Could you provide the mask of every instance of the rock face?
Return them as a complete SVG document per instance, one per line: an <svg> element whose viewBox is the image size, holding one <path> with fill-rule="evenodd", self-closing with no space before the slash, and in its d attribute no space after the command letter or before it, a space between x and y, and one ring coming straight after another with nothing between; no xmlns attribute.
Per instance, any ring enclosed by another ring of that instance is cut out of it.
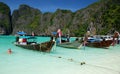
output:
<svg viewBox="0 0 120 74"><path fill-rule="evenodd" d="M26 34L31 34L32 30L33 31L36 33L38 33L40 29L41 17L42 14L41 13L38 9L35 9L27 5L20 5L19 9L18 10L14 10L12 16L12 20L13 30L13 34L14 34L18 31L24 31L28 33Z"/></svg>
<svg viewBox="0 0 120 74"><path fill-rule="evenodd" d="M31 7L27 5L20 5L18 9L13 11L12 18L10 18L10 11L9 9L7 5L7 8L5 8L0 6L0 8L2 11L0 11L0 31L3 33L8 34L8 33L10 34L12 30L12 34L14 34L18 31L23 31L27 32L28 35L31 35L31 32L35 32L36 35L51 35L51 32L56 31L60 28L62 31L62 32L64 35L69 33L72 36L83 36L86 32L88 30L90 31L91 35L100 34L111 34L116 30L120 32L120 28L119 30L120 24L120 20L119 22L120 16L120 0L101 0L97 2L90 5L85 8L79 10L75 12L73 12L69 10L64 10L58 9L53 13L48 12L44 13L41 13L41 11L37 9ZM5 12L8 12L3 14L3 11ZM4 9L8 9L8 10L3 10ZM12 27L11 29L11 25L12 23Z"/></svg>
<svg viewBox="0 0 120 74"><path fill-rule="evenodd" d="M63 10L57 9L55 13L53 13L50 19L50 24L48 28L47 30L46 28L47 33L49 34L54 31L58 31L56 30L60 28L61 29L62 29L63 34L65 34L69 32L70 32L69 26L71 25L72 19L72 15L73 13L69 10Z"/></svg>
<svg viewBox="0 0 120 74"><path fill-rule="evenodd" d="M0 3L0 34L10 34L12 31L11 19L11 15L10 8L5 4L1 2Z"/></svg>

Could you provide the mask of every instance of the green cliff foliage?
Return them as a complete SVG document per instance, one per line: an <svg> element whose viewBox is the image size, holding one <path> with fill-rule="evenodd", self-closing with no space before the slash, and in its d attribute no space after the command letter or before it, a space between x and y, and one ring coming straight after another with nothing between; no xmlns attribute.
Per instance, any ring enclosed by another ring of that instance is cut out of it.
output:
<svg viewBox="0 0 120 74"><path fill-rule="evenodd" d="M22 30L28 33L29 34L31 34L32 31L36 31L37 28L38 30L40 26L39 25L41 21L40 20L41 16L41 12L37 9L35 9L27 5L23 4L21 5L20 5L19 9L18 9L14 11L13 10L12 19L12 25L15 25L13 26L14 30L13 28L13 33L16 33L16 31L22 31Z"/></svg>
<svg viewBox="0 0 120 74"><path fill-rule="evenodd" d="M5 14L9 15L8 14L10 13L10 9L7 5L2 2L0 2L0 13Z"/></svg>
<svg viewBox="0 0 120 74"><path fill-rule="evenodd" d="M104 9L104 12L102 16L103 22L104 23L103 26L107 28L103 30L103 32L108 31L113 29L119 31L120 33L120 28L119 30L120 26L120 1L118 0L107 0L106 3L104 3L106 7L106 9Z"/></svg>
<svg viewBox="0 0 120 74"><path fill-rule="evenodd" d="M4 32L3 34L10 34L12 30L11 22L10 18L11 18L10 12L10 8L5 4L2 2L0 2L0 28L5 31Z"/></svg>

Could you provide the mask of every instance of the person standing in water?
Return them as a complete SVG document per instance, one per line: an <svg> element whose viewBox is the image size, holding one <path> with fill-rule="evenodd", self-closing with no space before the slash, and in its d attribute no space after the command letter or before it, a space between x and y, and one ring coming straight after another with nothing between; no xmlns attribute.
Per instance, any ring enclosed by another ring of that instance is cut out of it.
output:
<svg viewBox="0 0 120 74"><path fill-rule="evenodd" d="M59 43L61 43L61 39L62 33L61 29L58 29L57 34L58 32Z"/></svg>

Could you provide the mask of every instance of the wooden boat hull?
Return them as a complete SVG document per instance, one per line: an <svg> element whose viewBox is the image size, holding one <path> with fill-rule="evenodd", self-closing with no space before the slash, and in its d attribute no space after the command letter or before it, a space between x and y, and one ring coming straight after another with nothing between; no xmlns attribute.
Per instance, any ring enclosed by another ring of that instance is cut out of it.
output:
<svg viewBox="0 0 120 74"><path fill-rule="evenodd" d="M89 41L86 45L90 47L91 47L104 48L109 47L113 42L113 40L106 40L106 41L94 42L90 43Z"/></svg>
<svg viewBox="0 0 120 74"><path fill-rule="evenodd" d="M83 46L82 45L80 42L76 41L72 42L67 42L59 44L56 45L62 47L66 48L79 49L81 49L79 48Z"/></svg>
<svg viewBox="0 0 120 74"><path fill-rule="evenodd" d="M55 43L54 41L50 41L46 42L38 44L39 43L33 44L25 44L27 45L15 43L15 45L23 48L28 49L35 50L43 52L50 52Z"/></svg>
<svg viewBox="0 0 120 74"><path fill-rule="evenodd" d="M15 44L15 45L26 49L37 50L39 49L39 45L41 44L31 44L27 45L19 44Z"/></svg>
<svg viewBox="0 0 120 74"><path fill-rule="evenodd" d="M50 41L42 43L41 42L39 50L43 52L50 52L52 48L55 44L55 42L53 41Z"/></svg>

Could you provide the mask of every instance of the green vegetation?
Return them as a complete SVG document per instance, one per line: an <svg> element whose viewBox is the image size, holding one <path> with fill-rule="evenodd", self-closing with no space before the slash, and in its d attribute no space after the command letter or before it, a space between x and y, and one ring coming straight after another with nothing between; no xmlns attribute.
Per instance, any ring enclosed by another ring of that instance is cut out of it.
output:
<svg viewBox="0 0 120 74"><path fill-rule="evenodd" d="M84 24L80 26L77 27L80 29L76 29L72 32L74 32L75 36L84 36L87 31L88 26L87 22L86 24Z"/></svg>
<svg viewBox="0 0 120 74"><path fill-rule="evenodd" d="M0 2L0 13L5 14L9 14L10 13L10 9L7 5L2 2Z"/></svg>
<svg viewBox="0 0 120 74"><path fill-rule="evenodd" d="M120 4L119 0L109 0L105 3L107 3L106 6L107 9L103 10L105 11L102 17L103 21L104 25L103 23L104 27L105 27L107 28L102 31L104 31L108 30L107 31L110 29L114 28L114 30L120 31L119 26L120 28ZM117 3L117 1L118 1L118 2Z"/></svg>
<svg viewBox="0 0 120 74"><path fill-rule="evenodd" d="M30 25L27 26L32 29L33 30L34 30L39 26L40 16L38 15L34 17L34 19Z"/></svg>
<svg viewBox="0 0 120 74"><path fill-rule="evenodd" d="M2 2L0 2L0 26L3 30L4 28L5 34L7 34L11 33L11 29L10 16L10 9L7 5Z"/></svg>

